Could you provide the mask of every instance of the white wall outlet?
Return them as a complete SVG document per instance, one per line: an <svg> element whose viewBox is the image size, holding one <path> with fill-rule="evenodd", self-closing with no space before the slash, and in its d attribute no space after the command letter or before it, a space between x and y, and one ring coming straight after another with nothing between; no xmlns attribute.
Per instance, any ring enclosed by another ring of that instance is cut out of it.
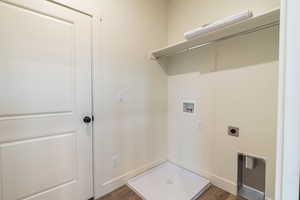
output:
<svg viewBox="0 0 300 200"><path fill-rule="evenodd" d="M124 98L125 99L123 94L120 94L118 98L119 103L120 102L124 102Z"/></svg>
<svg viewBox="0 0 300 200"><path fill-rule="evenodd" d="M119 163L119 159L118 155L114 155L112 158L112 164L113 168L114 168L118 167Z"/></svg>
<svg viewBox="0 0 300 200"><path fill-rule="evenodd" d="M199 120L197 122L197 128L200 129L202 128L202 122L203 121Z"/></svg>
<svg viewBox="0 0 300 200"><path fill-rule="evenodd" d="M128 95L129 89L130 88L126 88L118 94L117 98L120 103L125 102Z"/></svg>

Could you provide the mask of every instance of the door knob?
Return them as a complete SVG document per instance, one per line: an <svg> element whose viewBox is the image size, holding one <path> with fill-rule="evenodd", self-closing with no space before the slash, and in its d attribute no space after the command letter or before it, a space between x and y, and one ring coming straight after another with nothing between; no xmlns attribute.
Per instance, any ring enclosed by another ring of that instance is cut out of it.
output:
<svg viewBox="0 0 300 200"><path fill-rule="evenodd" d="M88 116L86 116L83 118L83 122L87 124L92 122L92 118Z"/></svg>

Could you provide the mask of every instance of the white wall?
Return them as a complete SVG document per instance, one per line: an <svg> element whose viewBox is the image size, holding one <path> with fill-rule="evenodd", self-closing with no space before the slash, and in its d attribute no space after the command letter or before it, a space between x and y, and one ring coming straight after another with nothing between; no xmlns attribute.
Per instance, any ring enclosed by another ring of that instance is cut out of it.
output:
<svg viewBox="0 0 300 200"><path fill-rule="evenodd" d="M276 108L277 80L277 62L272 62L255 66L251 66L246 69L231 70L202 75L198 73L190 73L185 75L169 76L169 96L170 100L169 107L169 160L196 172L211 179L214 184L227 190L230 192L235 193L237 169L237 152L246 153L266 158L267 164L267 195L272 198L274 193L275 169ZM182 100L192 100L197 102L196 109L197 115L195 116L182 113L181 104ZM227 127L231 125L239 127L241 131L239 139L227 135ZM232 79L233 75L239 78Z"/></svg>
<svg viewBox="0 0 300 200"><path fill-rule="evenodd" d="M95 70L95 112L96 116L95 127L95 156L96 197L106 193L125 183L127 178L136 174L148 168L166 158L166 131L167 95L167 78L165 72L156 62L149 59L148 52L166 44L167 19L166 14L167 5L165 1L157 0L129 0L123 1L101 0L99 3L100 11L103 21L101 25L101 52L96 56L100 56L100 64ZM116 165L113 163L116 157Z"/></svg>
<svg viewBox="0 0 300 200"><path fill-rule="evenodd" d="M276 127L278 78L278 43L279 37L278 28L271 29L232 39L185 54L170 58L168 72L169 76L168 85L168 107L169 111L168 118L168 154L170 160L180 165L210 178L214 184L233 193L236 193L237 165L237 152L252 154L266 158L267 164L267 196L274 200L275 173ZM182 39L183 32L224 16L229 15L248 8L252 9L257 14L280 5L278 1L250 1L254 4L242 4L237 1L233 1L219 7L223 10L213 7L211 3L205 4L201 1L181 1L171 0L169 10L169 44ZM197 114L193 116L182 113L181 103L184 99L198 102L196 108ZM240 127L241 133L239 138L227 136L227 127L231 125Z"/></svg>

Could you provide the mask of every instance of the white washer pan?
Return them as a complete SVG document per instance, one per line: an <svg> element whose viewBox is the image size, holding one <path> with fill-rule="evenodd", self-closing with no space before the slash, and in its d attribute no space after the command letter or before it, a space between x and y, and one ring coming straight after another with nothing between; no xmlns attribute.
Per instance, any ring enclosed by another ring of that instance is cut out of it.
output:
<svg viewBox="0 0 300 200"><path fill-rule="evenodd" d="M166 162L128 181L128 186L138 194L142 198L146 200L192 200L196 199L204 192L209 188L210 184L209 180L206 179L185 169L179 167L169 162Z"/></svg>

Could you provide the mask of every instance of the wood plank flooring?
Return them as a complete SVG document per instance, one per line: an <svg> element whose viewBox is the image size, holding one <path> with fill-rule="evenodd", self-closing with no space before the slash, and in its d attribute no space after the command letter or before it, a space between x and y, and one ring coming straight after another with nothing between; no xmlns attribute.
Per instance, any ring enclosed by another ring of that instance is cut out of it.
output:
<svg viewBox="0 0 300 200"><path fill-rule="evenodd" d="M211 186L204 194L200 196L197 200L243 200L245 199L238 198L223 190L217 187L213 186ZM131 189L126 186L124 186L103 197L97 200L142 200L139 196L134 193Z"/></svg>

